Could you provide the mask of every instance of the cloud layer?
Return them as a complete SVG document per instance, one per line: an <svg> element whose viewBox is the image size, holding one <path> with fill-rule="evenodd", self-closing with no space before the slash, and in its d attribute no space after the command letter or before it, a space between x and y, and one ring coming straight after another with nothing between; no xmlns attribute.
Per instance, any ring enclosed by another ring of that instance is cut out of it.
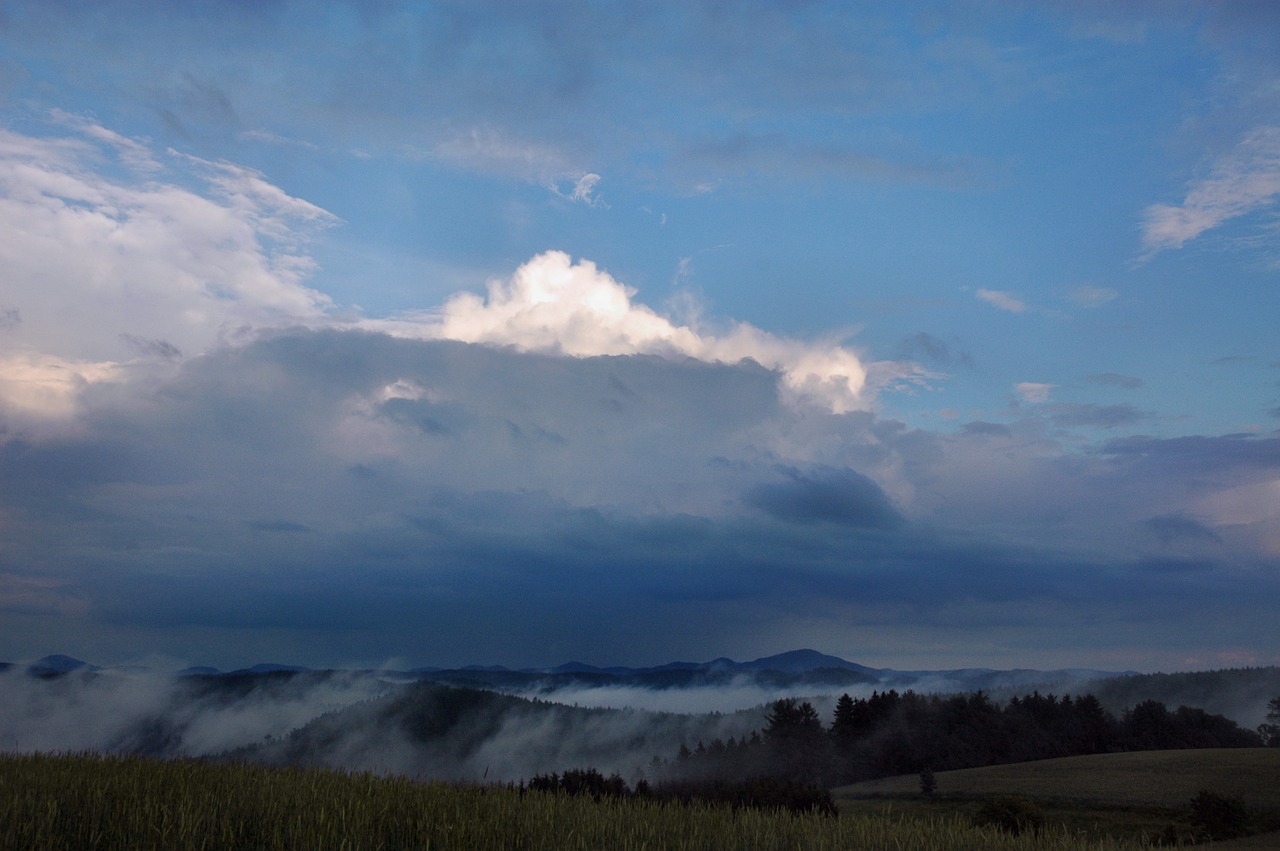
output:
<svg viewBox="0 0 1280 851"><path fill-rule="evenodd" d="M1021 382L1014 390L1036 409L942 433L909 427L876 411L875 390L924 375L909 363L868 363L839 342L793 340L744 323L680 324L635 301L636 293L590 261L547 250L479 293L457 293L437 310L375 318L344 310L310 287L308 242L336 218L240 166L151 149L89 122L66 119L75 132L53 138L0 135L0 247L8 282L0 312L0 531L0 638L16 653L64 652L105 661L147 646L229 668L268 652L319 664L375 662L394 654L437 663L653 662L687 655L763 655L786 647L815 646L882 666L939 667L1018 657L1027 664L1111 667L1175 663L1189 653L1271 661L1280 653L1271 624L1280 549L1280 441L1273 435L1161 439L1134 435L1085 447L1069 444L1053 426L1141 421L1135 407L1050 404L1051 383ZM1133 389L1136 379L1105 373L1103 384Z"/></svg>

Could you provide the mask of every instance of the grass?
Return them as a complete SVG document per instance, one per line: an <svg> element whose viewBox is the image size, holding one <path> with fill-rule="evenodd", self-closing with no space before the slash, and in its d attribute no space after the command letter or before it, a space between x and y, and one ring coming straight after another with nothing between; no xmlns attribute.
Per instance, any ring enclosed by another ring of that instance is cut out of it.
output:
<svg viewBox="0 0 1280 851"><path fill-rule="evenodd" d="M934 817L971 818L984 798L1019 795L1036 801L1044 811L1045 821L1094 838L1105 836L1135 838L1153 835L1171 822L1185 824L1190 799L1201 789L1241 799L1255 812L1255 823L1261 827L1280 821L1280 749L1251 748L1144 752L1075 757L936 773L937 794L932 800L921 795L918 775L910 775L865 782L833 790L833 797L843 813L876 814L889 809L916 818ZM1214 848L1280 847L1280 835L1216 843Z"/></svg>
<svg viewBox="0 0 1280 851"><path fill-rule="evenodd" d="M138 758L83 755L13 755L0 757L0 847L16 849L391 849L402 848L479 851L487 849L760 849L918 849L924 851L983 848L998 851L1052 847L1074 851L1138 848L1137 844L1110 840L1090 841L1058 832L1036 838L1010 836L937 815L909 819L895 813L829 817L674 804L649 800L575 798L496 787L468 787L359 774L180 761L160 762Z"/></svg>

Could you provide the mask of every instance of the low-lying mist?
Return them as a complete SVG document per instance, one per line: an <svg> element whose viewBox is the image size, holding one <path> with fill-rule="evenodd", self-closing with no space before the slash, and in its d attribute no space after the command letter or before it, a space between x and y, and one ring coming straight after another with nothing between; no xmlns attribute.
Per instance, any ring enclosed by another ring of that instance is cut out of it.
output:
<svg viewBox="0 0 1280 851"><path fill-rule="evenodd" d="M386 772L430 779L516 781L541 773L589 766L635 778L655 756L669 760L683 744L746 736L764 726L765 705L728 714L593 708L435 684L394 682L373 674L349 672L295 673L178 677L147 673L79 672L39 678L14 669L0 674L0 752L83 751L140 753L160 757L198 757ZM687 702L687 707L715 702L704 695ZM665 697L672 707L680 702L673 693Z"/></svg>
<svg viewBox="0 0 1280 851"><path fill-rule="evenodd" d="M234 759L280 765L307 765L460 781L519 781L539 774L591 767L635 781L651 770L653 759L671 760L680 748L744 738L763 729L773 701L792 696L811 702L826 726L842 693L858 698L891 689L929 693L970 693L981 689L999 703L1021 693L1094 694L1117 716L1143 700L1205 708L1253 728L1262 719L1267 700L1280 694L1280 668L1095 678L1069 673L970 671L921 673L880 672L878 679L843 680L830 672L685 674L679 685L651 686L623 677L500 673L502 684L481 682L483 675L464 671L422 675L348 671L283 671L191 676L116 670L80 670L41 677L16 667L0 672L0 752L123 752L170 758Z"/></svg>
<svg viewBox="0 0 1280 851"><path fill-rule="evenodd" d="M205 756L257 743L268 736L282 736L319 715L379 696L393 686L374 677L348 672L294 675L258 675L250 677L177 677L160 673L74 672L54 677L32 677L16 668L0 674L0 751L70 751L137 752L168 756Z"/></svg>

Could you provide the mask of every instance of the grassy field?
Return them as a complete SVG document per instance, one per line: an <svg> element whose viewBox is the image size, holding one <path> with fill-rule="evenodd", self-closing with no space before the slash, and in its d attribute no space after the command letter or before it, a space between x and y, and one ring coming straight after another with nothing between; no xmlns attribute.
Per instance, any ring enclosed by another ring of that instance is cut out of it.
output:
<svg viewBox="0 0 1280 851"><path fill-rule="evenodd" d="M1134 843L1086 840L1059 832L1018 838L937 815L915 818L880 814L828 817L678 805L653 801L577 798L491 787L469 787L312 770L287 770L190 762L158 762L129 757L24 755L0 757L0 847L11 849L455 849L471 851L490 849L798 849L917 849L923 851L982 848L997 851L1050 847L1075 851L1136 848Z"/></svg>
<svg viewBox="0 0 1280 851"><path fill-rule="evenodd" d="M1035 800L1044 811L1046 821L1092 836L1147 837L1171 823L1185 823L1190 799L1201 789L1243 800L1256 814L1258 825L1280 820L1280 749L1244 749L1158 751L1076 757L936 773L937 795L933 800L920 795L919 776L912 775L865 782L835 789L832 794L843 813L875 814L890 811L916 817L971 817L978 809L983 798L1017 795ZM1280 834L1215 844L1219 848L1280 848Z"/></svg>

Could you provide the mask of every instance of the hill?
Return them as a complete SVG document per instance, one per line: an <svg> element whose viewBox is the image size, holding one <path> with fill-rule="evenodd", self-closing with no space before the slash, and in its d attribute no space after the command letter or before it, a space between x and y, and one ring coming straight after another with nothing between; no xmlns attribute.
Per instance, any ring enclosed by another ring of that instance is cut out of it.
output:
<svg viewBox="0 0 1280 851"><path fill-rule="evenodd" d="M1176 808L1182 806L1201 788L1243 799L1250 806L1280 813L1280 748L1234 748L1218 749L1159 751L1080 756L936 773L939 795L964 796L1023 795L1040 799L1084 803L1105 803ZM833 790L836 797L846 799L919 794L919 776L909 775L862 782Z"/></svg>
<svg viewBox="0 0 1280 851"><path fill-rule="evenodd" d="M1250 810L1243 838L1212 843L1214 848L1280 848L1280 749L1239 749L1156 751L1072 757L936 773L937 793L931 797L921 795L918 775L900 776L858 783L833 790L833 798L843 814L878 813L888 808L910 818L980 817L986 802L1021 798L1048 823L1094 838L1114 838L1143 841L1174 835L1186 840L1196 834L1190 818L1192 798L1202 790L1243 801Z"/></svg>
<svg viewBox="0 0 1280 851"><path fill-rule="evenodd" d="M1264 720L1267 700L1280 695L1280 666L1271 666L1194 672L1142 674L1103 678L1080 685L1079 692L1091 692L1112 712L1119 712L1151 698L1172 707L1182 705L1201 708L1211 713L1224 715L1249 728L1255 728Z"/></svg>

